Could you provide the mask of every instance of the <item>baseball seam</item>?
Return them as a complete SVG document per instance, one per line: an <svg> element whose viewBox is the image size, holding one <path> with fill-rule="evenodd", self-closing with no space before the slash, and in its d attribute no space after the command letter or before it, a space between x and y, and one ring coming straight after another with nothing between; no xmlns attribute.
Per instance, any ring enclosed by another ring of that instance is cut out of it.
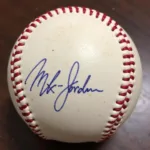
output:
<svg viewBox="0 0 150 150"><path fill-rule="evenodd" d="M42 132L37 120L33 113L31 108L29 105L23 86L23 80L21 74L21 62L23 50L23 46L25 46L26 42L33 31L36 28L44 21L45 21L50 18L61 13L80 13L87 14L91 16L93 16L97 19L98 19L107 26L111 28L110 29L115 35L118 40L118 42L120 45L120 50L122 51L123 65L122 63L123 68L122 75L123 76L117 97L107 122L102 133L102 137L101 137L100 141L104 140L110 137L116 130L118 128L127 109L128 104L129 104L132 91L134 85L135 71L135 64L133 50L131 46L130 41L127 36L125 32L117 23L108 16L105 15L105 14L95 10L89 8L68 6L70 7L65 7L56 9L40 16L28 25L18 39L14 47L13 48L10 65L11 66L11 70L10 71L12 84L17 103L24 120L33 132L45 139L47 139L43 133Z"/></svg>
<svg viewBox="0 0 150 150"><path fill-rule="evenodd" d="M135 76L135 62L134 57L133 50L130 44L130 42L127 38L127 36L126 34L121 27L117 26L119 31L116 35L117 39L119 36L120 40L118 41L120 45L121 44L125 43L127 45L122 46L121 50L123 53L123 67L124 65L123 73L122 84L121 82L120 90L118 94L118 96L114 105L115 105L112 112L111 113L107 123L102 134L103 135L100 141L103 140L107 139L112 136L112 135L120 125L124 115L127 110L127 107L130 101L130 99L132 92L134 84Z"/></svg>

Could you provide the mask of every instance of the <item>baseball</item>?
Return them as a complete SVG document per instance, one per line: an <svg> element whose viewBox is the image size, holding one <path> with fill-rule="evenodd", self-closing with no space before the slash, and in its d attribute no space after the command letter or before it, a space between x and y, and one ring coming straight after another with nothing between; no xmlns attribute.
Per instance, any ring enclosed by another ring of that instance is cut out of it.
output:
<svg viewBox="0 0 150 150"><path fill-rule="evenodd" d="M11 99L16 110L28 127L37 135L45 139L72 143L89 142L99 142L110 138L125 121L129 118L133 111L140 95L142 82L142 72L141 61L136 46L127 32L110 17L101 12L89 8L75 7L64 7L50 11L38 17L27 26L15 42L10 55L8 65L8 86Z"/></svg>

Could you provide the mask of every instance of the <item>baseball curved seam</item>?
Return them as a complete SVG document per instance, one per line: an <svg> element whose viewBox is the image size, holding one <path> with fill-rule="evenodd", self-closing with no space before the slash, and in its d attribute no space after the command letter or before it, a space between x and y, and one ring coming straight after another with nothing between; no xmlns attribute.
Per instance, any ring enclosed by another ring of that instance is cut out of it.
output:
<svg viewBox="0 0 150 150"><path fill-rule="evenodd" d="M115 107L113 108L113 112L118 112L114 114L110 114L110 118L109 118L107 123L102 134L102 137L100 141L103 140L107 139L112 136L112 135L116 130L119 126L124 116L126 111L127 111L127 107L130 101L130 96L131 98L132 91L134 84L133 85L134 81L135 64L133 50L130 44L130 42L127 38L127 35L126 35L121 27L119 27L119 31L121 31L115 36L118 37L122 36L121 40L119 40L119 44L126 43L126 46L125 46L120 49L124 52L128 51L128 54L123 54L123 60L129 59L130 60L126 62L123 62L123 66L130 66L126 69L123 69L123 75L127 75L126 74L130 75L130 76L126 78L122 78L122 82L126 81L129 83L126 85L121 85L120 88L119 96L123 96L122 100L118 100L117 98L116 103L115 101L117 107ZM123 92L122 91L122 90L127 90ZM121 106L118 106L119 105Z"/></svg>
<svg viewBox="0 0 150 150"><path fill-rule="evenodd" d="M116 34L115 35L118 40L119 45L120 43L122 53L122 57L124 61L122 65L126 68L122 72L123 75L122 82L120 86L120 90L111 113L102 133L102 137L101 137L100 141L104 140L110 137L116 130L120 124L125 113L129 102L130 102L130 97L132 93L132 91L134 80L135 64L133 51L127 36L121 27L113 20L109 17L104 14L92 9L83 7L78 7L68 6L70 7L65 7L56 9L40 16L28 25L18 39L13 49L10 65L11 67L10 71L12 84L16 98L17 103L24 120L33 132L45 139L47 139L46 138L42 132L37 120L35 118L32 112L27 99L25 93L22 83L23 83L23 80L21 76L21 56L23 52L23 49L22 49L29 37L32 33L34 28L35 28L44 21L54 16L55 15L59 15L61 10L61 13L73 13L71 12L80 13L87 14L87 13L91 16L93 16L98 19L102 22L106 24L106 26L110 27L111 31Z"/></svg>

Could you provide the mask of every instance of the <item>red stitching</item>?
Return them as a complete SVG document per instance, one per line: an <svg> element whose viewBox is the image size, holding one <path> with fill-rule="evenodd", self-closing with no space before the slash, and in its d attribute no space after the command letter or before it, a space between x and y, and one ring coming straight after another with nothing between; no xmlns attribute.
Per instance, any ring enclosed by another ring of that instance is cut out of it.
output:
<svg viewBox="0 0 150 150"><path fill-rule="evenodd" d="M26 108L30 105L26 104L18 108L21 110L27 109Z"/></svg>
<svg viewBox="0 0 150 150"><path fill-rule="evenodd" d="M120 88L124 89L128 89L128 86L130 85L121 85Z"/></svg>
<svg viewBox="0 0 150 150"><path fill-rule="evenodd" d="M79 8L76 6L75 8L77 13L79 13Z"/></svg>
<svg viewBox="0 0 150 150"><path fill-rule="evenodd" d="M122 56L124 57L122 58L133 58L135 56L132 54L127 54Z"/></svg>
<svg viewBox="0 0 150 150"><path fill-rule="evenodd" d="M14 83L17 85L18 85L22 83L22 81L19 81Z"/></svg>
<svg viewBox="0 0 150 150"><path fill-rule="evenodd" d="M133 92L130 90L126 91L130 94Z"/></svg>
<svg viewBox="0 0 150 150"><path fill-rule="evenodd" d="M111 30L114 31L116 30L118 25L116 21L115 24L112 28Z"/></svg>
<svg viewBox="0 0 150 150"><path fill-rule="evenodd" d="M122 51L129 50L127 51L132 51L132 49L133 48L129 47L126 46L122 48Z"/></svg>
<svg viewBox="0 0 150 150"><path fill-rule="evenodd" d="M120 124L118 123L113 124L116 126L117 126Z"/></svg>
<svg viewBox="0 0 150 150"><path fill-rule="evenodd" d="M61 8L63 13L67 12L66 11L64 7Z"/></svg>
<svg viewBox="0 0 150 150"><path fill-rule="evenodd" d="M123 32L119 32L116 36L117 37L122 36L127 37L127 35L122 33Z"/></svg>
<svg viewBox="0 0 150 150"><path fill-rule="evenodd" d="M22 89L18 89L16 92L17 95L24 90Z"/></svg>
<svg viewBox="0 0 150 150"><path fill-rule="evenodd" d="M24 46L26 44L24 43L19 43L18 46Z"/></svg>
<svg viewBox="0 0 150 150"><path fill-rule="evenodd" d="M100 14L100 12L98 10L96 13L96 18L98 18Z"/></svg>
<svg viewBox="0 0 150 150"><path fill-rule="evenodd" d="M116 122L117 121L120 122L121 120L121 118L117 118Z"/></svg>
<svg viewBox="0 0 150 150"><path fill-rule="evenodd" d="M11 73L14 73L14 69L11 69Z"/></svg>
<svg viewBox="0 0 150 150"><path fill-rule="evenodd" d="M46 20L47 20L47 17L45 15L41 15L42 18Z"/></svg>
<svg viewBox="0 0 150 150"><path fill-rule="evenodd" d="M124 102L125 100L120 101L118 100L115 102L120 105L124 104Z"/></svg>
<svg viewBox="0 0 150 150"><path fill-rule="evenodd" d="M121 112L120 113L119 115L122 116L125 114Z"/></svg>
<svg viewBox="0 0 150 150"><path fill-rule="evenodd" d="M36 18L35 21L38 21L36 22L41 23L41 20L38 18ZM29 33L31 31L30 29Z"/></svg>
<svg viewBox="0 0 150 150"><path fill-rule="evenodd" d="M32 113L30 112L27 113L27 112L21 114L26 117L30 115Z"/></svg>
<svg viewBox="0 0 150 150"><path fill-rule="evenodd" d="M134 61L130 61L130 65L135 65L135 62Z"/></svg>
<svg viewBox="0 0 150 150"><path fill-rule="evenodd" d="M28 38L28 36L21 36L20 40L21 39L23 39L27 40Z"/></svg>
<svg viewBox="0 0 150 150"><path fill-rule="evenodd" d="M121 29L120 27L119 31L123 31L122 27Z"/></svg>
<svg viewBox="0 0 150 150"><path fill-rule="evenodd" d="M14 72L14 78L15 78L21 75L21 73L20 72L16 72L15 74Z"/></svg>
<svg viewBox="0 0 150 150"><path fill-rule="evenodd" d="M111 115L111 117L116 118L120 115L118 114L114 115Z"/></svg>
<svg viewBox="0 0 150 150"><path fill-rule="evenodd" d="M15 45L14 48L15 50L17 47L17 45Z"/></svg>
<svg viewBox="0 0 150 150"><path fill-rule="evenodd" d="M113 108L114 111L119 111L123 108L119 107L121 108Z"/></svg>
<svg viewBox="0 0 150 150"><path fill-rule="evenodd" d="M133 72L134 74L135 70L136 69L131 68L131 72Z"/></svg>
<svg viewBox="0 0 150 150"><path fill-rule="evenodd" d="M34 23L32 23L29 25L35 28L38 26Z"/></svg>
<svg viewBox="0 0 150 150"><path fill-rule="evenodd" d="M20 68L20 66L15 66L13 69L13 74L14 72L14 71Z"/></svg>
<svg viewBox="0 0 150 150"><path fill-rule="evenodd" d="M126 96L128 94L126 93L119 93L120 96Z"/></svg>
<svg viewBox="0 0 150 150"><path fill-rule="evenodd" d="M17 58L15 58L14 60L14 64L15 63L21 60L21 57Z"/></svg>
<svg viewBox="0 0 150 150"><path fill-rule="evenodd" d="M128 98L126 98L125 101L128 102L131 100Z"/></svg>
<svg viewBox="0 0 150 150"><path fill-rule="evenodd" d="M14 77L11 77L11 81L14 81Z"/></svg>
<svg viewBox="0 0 150 150"><path fill-rule="evenodd" d="M122 33L120 32L115 36L117 37L122 36Z"/></svg>
<svg viewBox="0 0 150 150"><path fill-rule="evenodd" d="M107 25L108 26L112 23L112 19L110 17L108 22Z"/></svg>
<svg viewBox="0 0 150 150"><path fill-rule="evenodd" d="M135 65L135 62L133 61L129 61L131 62L125 62L122 64L126 66L129 65Z"/></svg>
<svg viewBox="0 0 150 150"><path fill-rule="evenodd" d="M129 44L131 42L129 40L123 39L119 41L120 44L125 43Z"/></svg>
<svg viewBox="0 0 150 150"><path fill-rule="evenodd" d="M20 41L22 39L26 40L27 38L28 40L28 36L22 36L17 40Z"/></svg>
<svg viewBox="0 0 150 150"><path fill-rule="evenodd" d="M82 8L84 15L86 12L86 8L84 7Z"/></svg>
<svg viewBox="0 0 150 150"><path fill-rule="evenodd" d="M129 81L131 79L129 78L122 78L123 81Z"/></svg>
<svg viewBox="0 0 150 150"><path fill-rule="evenodd" d="M22 97L18 97L20 98L15 101L18 103L19 103L23 100L25 100L23 99L27 97L23 96Z"/></svg>
<svg viewBox="0 0 150 150"><path fill-rule="evenodd" d="M14 65L14 61L12 61L11 60L10 65Z"/></svg>
<svg viewBox="0 0 150 150"><path fill-rule="evenodd" d="M93 13L93 10L91 8L90 11L90 15L89 13L90 17Z"/></svg>
<svg viewBox="0 0 150 150"><path fill-rule="evenodd" d="M134 80L135 77L132 75L131 74L130 79Z"/></svg>
<svg viewBox="0 0 150 150"><path fill-rule="evenodd" d="M71 6L68 7L68 8L71 13L72 13L73 10Z"/></svg>
<svg viewBox="0 0 150 150"><path fill-rule="evenodd" d="M116 120L112 121L108 121L108 123L113 124L114 124Z"/></svg>
<svg viewBox="0 0 150 150"><path fill-rule="evenodd" d="M104 14L103 13L102 20L103 22L105 20L107 16Z"/></svg>
<svg viewBox="0 0 150 150"><path fill-rule="evenodd" d="M13 53L12 56L13 58L15 55L15 53Z"/></svg>
<svg viewBox="0 0 150 150"><path fill-rule="evenodd" d="M58 9L55 9L56 14L60 14L59 13Z"/></svg>
<svg viewBox="0 0 150 150"><path fill-rule="evenodd" d="M15 55L23 53L22 52L22 50L17 50L15 53Z"/></svg>
<svg viewBox="0 0 150 150"><path fill-rule="evenodd" d="M123 70L124 73L129 73L133 72L134 74L135 70L136 69L131 68L129 69Z"/></svg>
<svg viewBox="0 0 150 150"><path fill-rule="evenodd" d="M48 10L47 14L51 17L53 17L53 15L50 10L49 12Z"/></svg>
<svg viewBox="0 0 150 150"><path fill-rule="evenodd" d="M32 33L32 30L27 28L27 30L26 28L24 32ZM37 20L38 19L34 20L37 21Z"/></svg>
<svg viewBox="0 0 150 150"><path fill-rule="evenodd" d="M133 84L129 84L130 87L133 88Z"/></svg>

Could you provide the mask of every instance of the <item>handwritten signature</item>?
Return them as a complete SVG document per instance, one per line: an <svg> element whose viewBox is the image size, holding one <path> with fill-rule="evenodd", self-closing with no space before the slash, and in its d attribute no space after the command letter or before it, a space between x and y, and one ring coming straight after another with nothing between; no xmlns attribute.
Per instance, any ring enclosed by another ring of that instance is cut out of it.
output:
<svg viewBox="0 0 150 150"><path fill-rule="evenodd" d="M77 82L78 84L79 82L77 79L77 77L79 73L80 65L78 61L77 61L73 63L73 64L68 75L68 77L67 86L61 90L61 91L57 96L54 102L54 110L57 112L61 111L65 104L70 93L83 94L90 92L103 92L103 90L88 88L87 89L87 85L91 78L91 75L88 75L82 87L77 86ZM33 87L36 86L38 87L41 86L39 96L43 96L45 94L55 94L55 89L64 87L64 85L58 84L55 83L57 79L60 75L61 74L61 70L58 70L54 76L50 81L49 77L49 73L47 73L44 69L45 66L47 62L47 60L48 59L44 58L37 63L30 72L25 80L25 84L27 84L27 80L28 82L30 76L36 71L38 72L32 82L30 87L30 91L32 91ZM61 106L58 107L57 105L60 98L64 93L64 97L65 97L61 105ZM73 75L73 70L75 73L74 77ZM37 80L37 84L36 82Z"/></svg>

